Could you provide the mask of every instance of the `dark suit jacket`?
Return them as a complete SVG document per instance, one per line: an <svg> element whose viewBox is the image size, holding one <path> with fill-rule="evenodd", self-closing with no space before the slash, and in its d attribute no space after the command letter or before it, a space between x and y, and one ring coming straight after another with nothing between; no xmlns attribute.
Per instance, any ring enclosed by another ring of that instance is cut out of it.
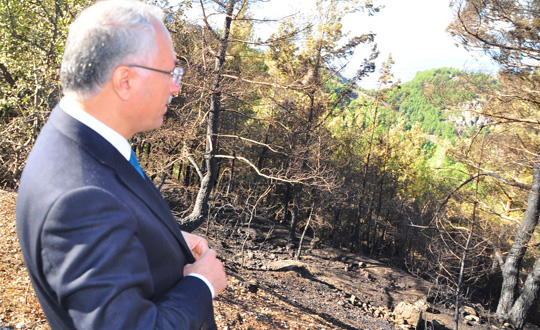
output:
<svg viewBox="0 0 540 330"><path fill-rule="evenodd" d="M148 178L143 179L127 160L108 142L92 130L56 107L42 130L31 152L21 179L16 210L18 235L28 271L37 295L52 329L194 329L215 327L211 293L203 281L195 277L183 277L183 267L194 259L167 204Z"/></svg>

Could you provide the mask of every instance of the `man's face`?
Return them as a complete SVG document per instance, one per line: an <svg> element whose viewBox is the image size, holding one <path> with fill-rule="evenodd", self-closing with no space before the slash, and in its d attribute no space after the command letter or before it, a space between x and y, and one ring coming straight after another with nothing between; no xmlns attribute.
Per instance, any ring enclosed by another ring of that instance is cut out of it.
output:
<svg viewBox="0 0 540 330"><path fill-rule="evenodd" d="M145 70L147 72L140 72L142 81L139 89L140 93L137 97L137 103L130 111L134 116L134 123L137 132L149 131L161 127L163 123L163 118L167 110L167 104L171 94L176 94L179 90L179 86L174 85L170 75L160 72ZM154 60L149 66L156 69L167 71L172 71L175 67L175 61L176 57L169 34L163 25L155 25L156 31L157 55Z"/></svg>

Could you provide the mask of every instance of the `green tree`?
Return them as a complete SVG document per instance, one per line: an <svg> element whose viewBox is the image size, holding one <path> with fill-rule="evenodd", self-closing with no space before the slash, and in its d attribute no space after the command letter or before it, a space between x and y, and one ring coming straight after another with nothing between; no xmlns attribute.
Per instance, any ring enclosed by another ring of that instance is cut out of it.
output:
<svg viewBox="0 0 540 330"><path fill-rule="evenodd" d="M40 130L52 108L61 98L58 74L64 42L67 32L67 27L79 11L91 1L80 0L11 1L4 0L0 2L0 140L0 187L15 189L29 152Z"/></svg>

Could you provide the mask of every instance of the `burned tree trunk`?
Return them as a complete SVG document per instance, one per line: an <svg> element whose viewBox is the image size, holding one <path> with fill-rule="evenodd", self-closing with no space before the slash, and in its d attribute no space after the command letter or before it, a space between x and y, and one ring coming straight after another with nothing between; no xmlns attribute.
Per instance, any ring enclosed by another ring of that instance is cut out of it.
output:
<svg viewBox="0 0 540 330"><path fill-rule="evenodd" d="M300 208L299 204L301 199L302 188L301 184L299 187L293 187L293 207L290 226L289 228L289 232L288 241L292 243L295 239L296 233L296 228L298 223L299 209Z"/></svg>
<svg viewBox="0 0 540 330"><path fill-rule="evenodd" d="M213 72L214 76L212 86L206 131L206 148L204 157L205 159L206 171L205 175L201 178L200 188L196 198L194 207L190 215L181 220L181 225L184 230L190 231L196 228L206 220L208 216L208 203L209 197L217 176L217 161L215 156L217 153L217 139L219 124L219 117L221 109L221 93L220 89L221 85L223 67L228 46L228 41L231 28L233 11L237 0L230 0L226 6L226 14L224 27L220 37L219 49L217 55Z"/></svg>
<svg viewBox="0 0 540 330"><path fill-rule="evenodd" d="M501 295L497 309L497 315L503 318L511 320L518 328L522 327L527 313L529 309L532 305L538 294L540 278L540 260L537 260L535 267L529 274L524 285L521 295L517 299L519 275L523 260L528 244L537 225L540 213L540 157L538 157L533 166L533 179L529 193L526 211L522 222L519 228L514 242L510 250L502 268L503 281L501 291Z"/></svg>

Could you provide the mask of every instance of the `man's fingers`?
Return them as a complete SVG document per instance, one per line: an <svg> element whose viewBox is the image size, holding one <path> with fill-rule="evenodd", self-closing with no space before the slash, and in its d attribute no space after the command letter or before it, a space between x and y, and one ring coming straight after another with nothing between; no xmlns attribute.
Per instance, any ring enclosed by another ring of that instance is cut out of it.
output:
<svg viewBox="0 0 540 330"><path fill-rule="evenodd" d="M185 240L193 254L196 260L200 258L209 248L207 240L199 236L185 232L183 231L182 233Z"/></svg>
<svg viewBox="0 0 540 330"><path fill-rule="evenodd" d="M222 262L217 258L215 250L209 249L204 253L200 257L195 263L184 266L184 275L188 275L191 273L196 273L201 275L205 277L212 285L217 296L220 293L225 289L227 285L227 281Z"/></svg>

